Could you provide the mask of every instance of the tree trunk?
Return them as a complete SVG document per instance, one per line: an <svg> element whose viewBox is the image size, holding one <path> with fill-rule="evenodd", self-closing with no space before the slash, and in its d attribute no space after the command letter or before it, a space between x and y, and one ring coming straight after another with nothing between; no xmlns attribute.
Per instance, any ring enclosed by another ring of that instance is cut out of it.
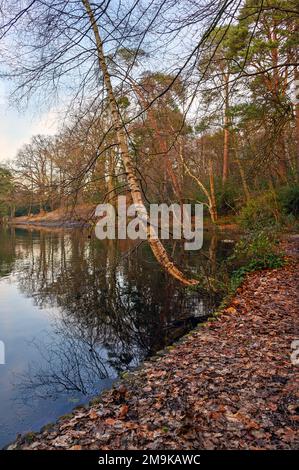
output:
<svg viewBox="0 0 299 470"><path fill-rule="evenodd" d="M157 134L160 150L163 155L164 155L166 172L171 180L172 188L174 193L182 205L183 198L181 186L175 173L173 169L171 161L169 157L169 151L167 145L167 143L161 134L158 124L153 111L144 97L142 93L139 89L135 84L133 80L130 80L131 84L136 94L139 98L142 104L148 111L147 111L150 124Z"/></svg>
<svg viewBox="0 0 299 470"><path fill-rule="evenodd" d="M213 197L212 195L208 190L205 185L201 182L197 176L193 174L183 159L183 156L181 156L182 162L187 174L193 179L194 179L199 187L202 191L206 197L208 201L208 204L207 204L211 218L211 219L214 223L217 219L217 213L215 197L214 190L214 182L213 177L211 182L210 178L210 184L211 185L212 182L212 187L210 186L210 190L211 189L213 193Z"/></svg>
<svg viewBox="0 0 299 470"><path fill-rule="evenodd" d="M229 75L227 72L224 76L225 82L225 88L224 90L225 94L224 101L225 99L224 120L224 136L223 157L223 172L222 181L224 186L227 181L229 169L229 85L228 83L229 79Z"/></svg>
<svg viewBox="0 0 299 470"><path fill-rule="evenodd" d="M95 38L99 67L102 72L105 86L108 96L108 100L113 122L115 129L127 178L128 183L132 197L133 202L140 211L140 216L144 219L144 205L140 185L135 173L127 142L127 138L124 130L122 121L118 109L116 100L113 89L109 72L107 66L103 48L103 45L95 18L89 2L89 0L81 0L84 6L88 15ZM198 284L198 281L191 279L187 279L184 275L174 264L169 258L166 250L157 236L156 230L149 222L148 214L145 222L148 240L154 256L166 272L186 285L193 285Z"/></svg>
<svg viewBox="0 0 299 470"><path fill-rule="evenodd" d="M217 221L218 217L217 211L217 207L215 193L214 177L213 170L212 160L210 158L209 163L209 173L210 193L210 198L211 204L210 209L210 213L213 224Z"/></svg>
<svg viewBox="0 0 299 470"><path fill-rule="evenodd" d="M114 158L113 151L111 148L108 152L107 173L107 182L108 202L110 202L116 209L116 202L115 197L116 199L115 183L114 185L115 171Z"/></svg>
<svg viewBox="0 0 299 470"><path fill-rule="evenodd" d="M284 93L281 86L281 80L278 66L279 60L279 54L278 47L272 47L270 51L273 69L271 88L272 88L273 101L280 105L280 95ZM285 139L284 126L281 131L278 135L277 144L278 153L277 170L278 175L282 183L287 183L287 167L286 152ZM270 31L270 38L273 44L277 43L277 25L275 19Z"/></svg>
<svg viewBox="0 0 299 470"><path fill-rule="evenodd" d="M59 175L59 197L60 201L59 203L61 208L64 208L65 206L65 200L64 183L64 174L63 176L62 171L60 168Z"/></svg>
<svg viewBox="0 0 299 470"><path fill-rule="evenodd" d="M240 174L245 197L247 204L250 200L250 193L246 179L245 173L243 167L239 158L237 156L237 162Z"/></svg>
<svg viewBox="0 0 299 470"><path fill-rule="evenodd" d="M298 182L299 178L299 71L297 66L295 69L295 125L295 129L296 135L295 133L296 145L296 165L297 173L296 178Z"/></svg>
<svg viewBox="0 0 299 470"><path fill-rule="evenodd" d="M278 168L277 166L279 177L282 183L287 183L287 166L286 155L285 134L284 129L282 129L278 139L278 146L277 144L279 154L278 157Z"/></svg>
<svg viewBox="0 0 299 470"><path fill-rule="evenodd" d="M250 192L247 182L246 177L242 163L239 157L240 153L238 142L238 138L236 134L233 135L233 136L235 155L235 159L238 166L239 171L240 175L246 202L248 203L251 199Z"/></svg>

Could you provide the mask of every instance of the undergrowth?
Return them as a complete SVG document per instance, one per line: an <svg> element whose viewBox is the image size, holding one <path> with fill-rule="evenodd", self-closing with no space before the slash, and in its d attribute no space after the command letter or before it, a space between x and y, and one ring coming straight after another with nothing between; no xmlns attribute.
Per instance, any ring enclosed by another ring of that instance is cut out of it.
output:
<svg viewBox="0 0 299 470"><path fill-rule="evenodd" d="M279 242L275 233L274 234L265 229L257 232L247 232L236 245L233 253L226 261L227 264L235 265L239 265L237 268L232 270L226 288L226 293L219 309L224 308L228 304L238 288L244 281L247 275L254 272L266 269L275 269L283 267L286 263L284 253L278 250L278 246Z"/></svg>
<svg viewBox="0 0 299 470"><path fill-rule="evenodd" d="M216 277L204 279L204 276L201 277L200 286L193 287L194 291L201 289L208 290L212 289L216 293L221 295L222 301L213 316L217 316L230 302L239 286L243 283L247 275L254 272L266 269L275 269L283 267L286 263L284 254L279 248L279 241L276 233L268 229L246 232L236 244L232 255L225 259L219 266Z"/></svg>

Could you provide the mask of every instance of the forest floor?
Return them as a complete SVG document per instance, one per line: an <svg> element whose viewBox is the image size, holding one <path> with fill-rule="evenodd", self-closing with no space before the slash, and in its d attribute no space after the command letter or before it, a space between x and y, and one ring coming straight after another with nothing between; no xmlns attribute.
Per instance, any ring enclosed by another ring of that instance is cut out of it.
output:
<svg viewBox="0 0 299 470"><path fill-rule="evenodd" d="M144 364L141 368L126 375L113 389L106 392L89 406L76 409L70 416L60 418L56 424L46 427L42 432L18 438L8 449L123 449L296 449L299 444L298 428L299 418L299 367L298 354L294 351L291 359L293 341L299 338L299 274L298 270L299 236L293 236L285 246L289 262L284 268L262 271L251 274L237 292L231 303L219 316L185 336L180 342Z"/></svg>

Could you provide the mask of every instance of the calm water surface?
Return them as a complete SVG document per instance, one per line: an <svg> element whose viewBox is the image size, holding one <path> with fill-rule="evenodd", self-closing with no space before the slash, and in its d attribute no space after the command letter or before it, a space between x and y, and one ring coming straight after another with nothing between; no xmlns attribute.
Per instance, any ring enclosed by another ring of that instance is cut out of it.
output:
<svg viewBox="0 0 299 470"><path fill-rule="evenodd" d="M204 292L192 292L182 288L173 280L160 271L145 243L136 250L124 242L98 241L77 230L67 232L30 230L14 228L0 229L0 339L5 345L6 364L0 366L0 447L12 441L18 433L36 430L89 399L111 385L121 372L135 367L144 359L175 340L212 311L219 300L215 294ZM213 275L221 262L231 252L233 244L225 239L233 237L230 233L219 236L205 235L204 250L186 255L180 247L173 248L174 257L187 271Z"/></svg>

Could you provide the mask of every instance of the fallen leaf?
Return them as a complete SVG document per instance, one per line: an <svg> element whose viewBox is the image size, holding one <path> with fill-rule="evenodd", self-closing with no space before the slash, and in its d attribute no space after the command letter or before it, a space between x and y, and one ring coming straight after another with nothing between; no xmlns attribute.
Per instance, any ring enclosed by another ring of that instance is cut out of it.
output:
<svg viewBox="0 0 299 470"><path fill-rule="evenodd" d="M110 426L112 426L116 423L116 419L111 418L107 418L105 421L105 425L106 424Z"/></svg>
<svg viewBox="0 0 299 470"><path fill-rule="evenodd" d="M129 409L128 405L123 405L120 410L119 417L120 419L124 419L125 418L127 414Z"/></svg>
<svg viewBox="0 0 299 470"><path fill-rule="evenodd" d="M226 312L232 314L234 314L238 311L233 307L229 307L225 309Z"/></svg>
<svg viewBox="0 0 299 470"><path fill-rule="evenodd" d="M89 418L93 420L98 419L99 416L98 415L96 411L95 410L91 410L89 413Z"/></svg>

